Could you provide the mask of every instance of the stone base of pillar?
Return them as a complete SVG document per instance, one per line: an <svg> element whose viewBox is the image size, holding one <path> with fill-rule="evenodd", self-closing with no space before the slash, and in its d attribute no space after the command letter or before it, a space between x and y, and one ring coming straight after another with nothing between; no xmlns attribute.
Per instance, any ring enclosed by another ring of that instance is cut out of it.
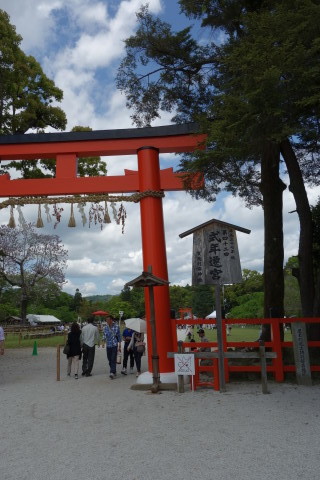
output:
<svg viewBox="0 0 320 480"><path fill-rule="evenodd" d="M178 378L178 376L174 373L176 372L168 372L166 373L161 373L160 375L160 379L161 383L168 384L177 384ZM137 382L135 383L142 385L147 385L145 384L151 385L153 382L153 376L152 372L144 372L138 377L137 378ZM184 376L184 380L186 384L190 382L189 377L190 376Z"/></svg>

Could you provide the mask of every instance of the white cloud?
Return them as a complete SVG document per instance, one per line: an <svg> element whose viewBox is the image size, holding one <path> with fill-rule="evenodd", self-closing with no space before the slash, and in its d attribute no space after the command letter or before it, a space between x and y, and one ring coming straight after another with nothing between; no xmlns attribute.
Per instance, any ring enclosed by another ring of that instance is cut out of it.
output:
<svg viewBox="0 0 320 480"><path fill-rule="evenodd" d="M75 3L76 8L73 8L73 12L76 24L81 28L90 31L99 28L103 27L107 27L109 19L108 8L107 10L108 5L103 2L91 2L91 8L88 9L88 5L87 0L81 0L71 3ZM70 8L70 2L69 5Z"/></svg>
<svg viewBox="0 0 320 480"><path fill-rule="evenodd" d="M96 262L91 259L87 257L83 257L85 258L74 260L68 260L67 264L68 274L69 276L73 276L73 274L80 275L85 275L89 277L93 276L93 277L105 275L109 275L112 271L114 267L114 262L106 260Z"/></svg>
<svg viewBox="0 0 320 480"><path fill-rule="evenodd" d="M72 295L74 295L75 292L77 288L79 289L83 297L96 294L97 290L97 284L93 282L85 282L85 281L82 283L78 281L74 284L71 280L67 279L66 284L63 289L66 292Z"/></svg>
<svg viewBox="0 0 320 480"><path fill-rule="evenodd" d="M74 35L74 31L83 32L93 32L99 29L107 28L120 38L122 33L126 37L130 34L128 23L133 27L135 20L135 13L146 2L142 0L115 1L105 0L96 1L92 0L16 0L12 1L0 0L0 8L7 12L11 18L11 23L15 25L17 31L23 38L22 49L29 51L34 50L38 52L46 50L53 41L58 41L65 27ZM156 13L161 10L161 0L148 0L150 11ZM113 12L113 18L108 12Z"/></svg>
<svg viewBox="0 0 320 480"><path fill-rule="evenodd" d="M51 14L56 9L61 9L66 0L28 0L28 3L24 0L6 1L8 0L0 0L0 8L7 12L9 15L11 20L11 24L15 25L17 33L23 37L22 47L27 53L31 53L32 50L39 52L41 48L46 48L47 43L51 41L55 30L55 21Z"/></svg>
<svg viewBox="0 0 320 480"><path fill-rule="evenodd" d="M122 290L126 282L130 280L127 279L117 278L111 281L109 285L109 291L117 292L117 294Z"/></svg>

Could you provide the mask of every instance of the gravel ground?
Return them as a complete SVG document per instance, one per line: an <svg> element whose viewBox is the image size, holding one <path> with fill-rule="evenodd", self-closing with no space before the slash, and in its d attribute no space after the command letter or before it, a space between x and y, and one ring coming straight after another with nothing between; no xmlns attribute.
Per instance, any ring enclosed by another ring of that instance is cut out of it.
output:
<svg viewBox="0 0 320 480"><path fill-rule="evenodd" d="M75 379L66 375L66 361L64 355L61 361L61 382L56 381L56 350L52 348L38 349L38 356L32 356L32 349L7 350L0 360L0 419L0 480L86 480L90 479L163 480L213 480L218 479L311 480L319 478L320 456L319 438L320 424L320 386L302 387L291 384L269 384L271 395L263 395L259 383L248 382L227 384L227 393L222 394L207 388L182 394L172 391L157 394L129 389L135 382L135 375L121 376L112 381L108 376L105 351L98 348L92 377ZM146 370L146 357L142 364Z"/></svg>

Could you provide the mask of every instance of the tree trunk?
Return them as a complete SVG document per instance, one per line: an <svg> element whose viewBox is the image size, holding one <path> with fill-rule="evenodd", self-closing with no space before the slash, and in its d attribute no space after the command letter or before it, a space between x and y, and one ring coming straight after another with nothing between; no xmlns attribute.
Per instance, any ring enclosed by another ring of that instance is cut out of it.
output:
<svg viewBox="0 0 320 480"><path fill-rule="evenodd" d="M315 288L313 264L313 232L312 215L302 175L295 153L289 140L282 141L280 146L282 155L286 164L290 180L289 190L293 193L297 209L300 225L299 248L298 252L299 266L299 275L298 275L302 313L306 317L314 317L316 304L315 299ZM308 332L308 340L314 340L320 339L320 324L309 325Z"/></svg>
<svg viewBox="0 0 320 480"><path fill-rule="evenodd" d="M320 315L320 271L318 271L316 285L315 291L316 291L314 303L314 315L315 317L319 317ZM320 335L319 336L320 338Z"/></svg>
<svg viewBox="0 0 320 480"><path fill-rule="evenodd" d="M283 263L284 259L283 240L283 217L282 213L283 207L283 192L286 187L279 176L280 153L280 149L278 145L270 141L266 141L262 155L261 164L261 185L260 187L263 198L264 218L264 237L265 241L264 250L264 314L265 318L280 318L284 316L284 282ZM260 339L264 341L270 341L271 337L269 325L263 325Z"/></svg>
<svg viewBox="0 0 320 480"><path fill-rule="evenodd" d="M312 255L312 244L313 240L312 233L312 216L308 199L306 192L302 175L296 156L288 139L281 142L281 152L287 167L290 180L290 184L289 189L292 193L294 197L297 209L300 225L299 249L298 253L299 263L300 295L303 315L307 317L313 316L314 290L313 260Z"/></svg>
<svg viewBox="0 0 320 480"><path fill-rule="evenodd" d="M27 321L26 315L27 315L28 296L22 289L20 303L20 314L22 321L22 323L26 323Z"/></svg>

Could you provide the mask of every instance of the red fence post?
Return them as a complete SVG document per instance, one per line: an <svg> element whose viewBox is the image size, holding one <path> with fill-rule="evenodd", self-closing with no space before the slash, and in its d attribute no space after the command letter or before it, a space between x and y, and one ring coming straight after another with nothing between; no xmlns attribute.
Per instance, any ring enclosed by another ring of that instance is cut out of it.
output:
<svg viewBox="0 0 320 480"><path fill-rule="evenodd" d="M278 318L270 319L271 323L271 332L273 345L273 349L277 354L276 360L274 358L275 374L275 380L278 382L283 382L284 378L283 361L282 349L280 331L280 320L282 320Z"/></svg>
<svg viewBox="0 0 320 480"><path fill-rule="evenodd" d="M226 323L224 317L222 320L222 335L223 351L226 352L227 352L227 342L226 327ZM229 363L227 358L224 358L224 363L225 381L226 383L229 382Z"/></svg>

